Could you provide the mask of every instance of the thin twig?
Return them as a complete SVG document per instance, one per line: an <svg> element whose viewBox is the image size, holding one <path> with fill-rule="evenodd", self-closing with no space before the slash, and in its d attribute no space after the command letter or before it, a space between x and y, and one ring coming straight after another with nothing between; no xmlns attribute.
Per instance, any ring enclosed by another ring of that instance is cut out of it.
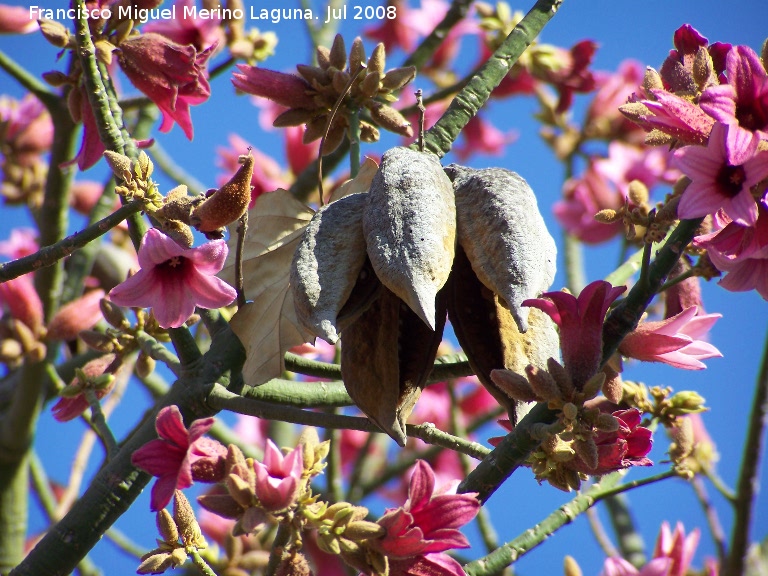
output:
<svg viewBox="0 0 768 576"><path fill-rule="evenodd" d="M717 511L715 507L710 499L705 486L703 480L700 476L696 476L689 482L705 514L711 535L717 551L718 559L718 565L723 566L725 565L727 555L726 542L726 537L719 519Z"/></svg>

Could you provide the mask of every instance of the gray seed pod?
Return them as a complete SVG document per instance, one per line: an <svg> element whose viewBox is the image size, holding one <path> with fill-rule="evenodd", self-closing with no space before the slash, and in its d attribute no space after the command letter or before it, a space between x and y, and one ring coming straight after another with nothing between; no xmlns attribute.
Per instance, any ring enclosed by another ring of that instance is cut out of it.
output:
<svg viewBox="0 0 768 576"><path fill-rule="evenodd" d="M556 269L556 246L538 209L534 193L525 180L513 171L497 168L476 170L453 164L446 168L446 172L453 182L456 201L458 241L464 249L475 273L484 285L502 298L508 306L520 331L525 332L528 328L528 310L523 310L521 304L523 300L537 296L552 284Z"/></svg>
<svg viewBox="0 0 768 576"><path fill-rule="evenodd" d="M401 147L395 147L386 152L371 185L363 217L363 226L368 254L374 269L381 282L405 302L430 328L435 329L435 296L448 279L455 250L456 232L455 205L451 183L435 156Z"/></svg>
<svg viewBox="0 0 768 576"><path fill-rule="evenodd" d="M352 292L366 258L365 242L361 222L367 194L357 193L342 198L324 207L315 214L307 227L295 252L291 268L290 282L294 296L294 302L298 319L307 330L332 344L338 340L337 327L337 316Z"/></svg>

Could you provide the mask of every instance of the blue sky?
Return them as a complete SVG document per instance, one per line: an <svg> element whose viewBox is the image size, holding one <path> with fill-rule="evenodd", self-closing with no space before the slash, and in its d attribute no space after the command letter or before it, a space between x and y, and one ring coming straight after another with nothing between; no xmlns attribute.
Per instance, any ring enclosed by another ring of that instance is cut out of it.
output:
<svg viewBox="0 0 768 576"><path fill-rule="evenodd" d="M651 0L641 3L600 0L585 2L567 0L542 35L542 41L567 47L582 39L594 39L599 45L593 68L612 72L625 57L657 68L672 47L672 34L681 24L690 23L710 40L749 45L759 52L765 38L768 4L751 0ZM729 485L735 486L753 390L768 326L768 304L754 293L736 294L725 292L713 281L703 286L706 311L724 314L710 334L710 341L720 349L725 358L708 360L708 369L700 372L680 371L667 366L628 364L626 376L648 383L700 391L711 408L704 418L721 454L719 472ZM226 74L213 81L211 102L192 111L196 139L187 142L179 128L157 138L196 178L208 186L216 185L215 151L233 131L282 161L282 142L277 146L274 133L264 133L248 97L236 97ZM474 156L468 163L476 167L500 166L520 172L537 192L540 207L560 247L560 233L551 213L551 205L560 197L563 170L538 135L538 125L530 119L537 103L519 98L492 102L487 116L501 131L515 130L520 136L500 157ZM689 487L678 479L629 494L637 521L648 546L652 546L661 521L683 521L688 529L699 525L704 532L694 565L701 566L703 557L715 553L702 514ZM539 486L527 471L518 472L487 504L502 541L516 537L570 498L546 485ZM518 574L561 574L563 554L575 555L587 575L599 573L603 557L582 517L517 563ZM45 414L36 447L44 461L51 462L50 476L63 481L71 464L72 449L61 449L77 441L84 428L80 423L56 424ZM274 55L263 66L283 71L310 60L310 52L302 22L286 21L274 25L261 20L249 24L277 33L280 39ZM0 37L0 48L36 73L63 67L55 58L57 50L32 37ZM147 493L117 524L149 549L155 540ZM600 278L612 270L618 261L620 248L614 244L585 250L589 280ZM142 391L132 390L115 417L118 438L141 418L146 400ZM135 562L123 557L107 542L101 542L93 552L95 561L109 567L108 574L134 573ZM25 217L19 209L0 207L0 240ZM298 0L245 0L246 7L298 7ZM724 500L710 490L726 531L730 533L731 512ZM360 21L353 21L351 8L340 30L349 39L360 32ZM475 40L464 40L461 65L468 68L475 60ZM768 535L768 516L756 517L753 536L760 539ZM0 71L0 92L19 96L22 92ZM666 440L659 432L652 458L657 462L664 459ZM368 150L378 154L396 142L390 138ZM388 54L388 67L396 66L404 57L400 53ZM82 176L100 180L105 172L101 166ZM768 498L761 493L755 509L768 510ZM663 466L632 472L635 478L661 470ZM362 0L349 5L376 6L382 2ZM62 4L45 0L38 5L53 8ZM528 10L529 4L513 4L513 9ZM562 274L558 274L554 289L563 285ZM762 485L768 485L768 474L762 472Z"/></svg>

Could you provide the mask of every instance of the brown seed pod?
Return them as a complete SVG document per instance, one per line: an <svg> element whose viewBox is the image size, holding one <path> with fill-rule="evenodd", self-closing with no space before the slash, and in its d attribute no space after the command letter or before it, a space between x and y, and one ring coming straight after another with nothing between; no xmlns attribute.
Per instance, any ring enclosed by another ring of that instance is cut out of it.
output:
<svg viewBox="0 0 768 576"><path fill-rule="evenodd" d="M392 292L383 287L381 294L359 318L342 332L341 363L342 377L348 392L355 403L367 416L402 446L406 443L405 424L418 399L433 365L441 339L446 316L445 303L441 293L437 300L437 330L432 331Z"/></svg>
<svg viewBox="0 0 768 576"><path fill-rule="evenodd" d="M531 309L529 329L524 335L520 332L508 309L500 304L499 298L478 280L462 247L458 245L451 276L445 290L447 299L448 314L457 338L480 382L508 412L514 425L528 410L528 406L514 401L490 378L491 371L503 367L524 376L526 366L530 364L545 369L548 357L559 358L559 339L555 325L548 316L537 309Z"/></svg>
<svg viewBox="0 0 768 576"><path fill-rule="evenodd" d="M435 156L401 147L395 147L386 152L371 185L363 217L363 230L365 234L368 254L376 274L384 285L398 296L432 329L436 327L435 296L448 279L454 254L456 233L455 207L451 184Z"/></svg>
<svg viewBox="0 0 768 576"><path fill-rule="evenodd" d="M338 340L337 316L352 292L366 259L365 241L362 230L362 214L366 201L366 194L357 192L325 206L315 214L306 229L293 257L290 280L298 319L307 330L332 344Z"/></svg>
<svg viewBox="0 0 768 576"><path fill-rule="evenodd" d="M201 232L214 232L237 220L247 211L251 198L251 182L254 165L254 157L248 153L243 163L232 178L193 210L189 223Z"/></svg>
<svg viewBox="0 0 768 576"><path fill-rule="evenodd" d="M453 164L445 168L453 183L456 199L458 243L463 247L475 273L482 283L500 297L509 308L520 332L528 330L528 310L521 307L522 300L535 297L548 288L554 279L556 263L556 246L538 209L535 195L525 180L517 174L508 170L496 168L477 170Z"/></svg>

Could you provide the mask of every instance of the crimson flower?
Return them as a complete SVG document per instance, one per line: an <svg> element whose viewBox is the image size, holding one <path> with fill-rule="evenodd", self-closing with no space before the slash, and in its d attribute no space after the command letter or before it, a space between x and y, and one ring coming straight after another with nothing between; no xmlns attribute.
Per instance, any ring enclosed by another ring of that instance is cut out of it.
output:
<svg viewBox="0 0 768 576"><path fill-rule="evenodd" d="M151 32L129 37L120 44L117 52L119 65L131 82L157 105L163 116L160 132L168 132L176 121L189 139L193 138L193 128L190 113L190 106L204 103L210 97L210 87L207 79L206 65L215 44L199 52L193 45L180 45L159 34Z"/></svg>
<svg viewBox="0 0 768 576"><path fill-rule="evenodd" d="M396 509L389 509L377 522L387 530L386 536L372 543L389 558L390 575L437 576L460 576L464 574L461 565L444 553L448 549L469 547L469 542L458 528L473 519L479 510L480 504L474 494L451 494L452 484L435 492L435 474L426 462L418 460L409 483L409 497L404 506Z"/></svg>
<svg viewBox="0 0 768 576"><path fill-rule="evenodd" d="M624 338L619 346L619 351L622 355L644 361L661 362L682 369L696 370L707 368L700 360L723 356L715 346L699 339L705 335L716 321L721 318L722 314L708 314L698 315L698 306L692 306L675 315L662 321L644 322Z"/></svg>
<svg viewBox="0 0 768 576"><path fill-rule="evenodd" d="M215 240L194 248L184 248L156 229L150 229L143 239L137 255L141 270L110 291L109 297L116 305L134 307L151 307L160 327L173 328L181 326L193 313L195 306L214 309L230 304L236 296L236 291L222 280L214 276L223 267L228 251L225 240Z"/></svg>
<svg viewBox="0 0 768 576"><path fill-rule="evenodd" d="M158 412L155 425L159 438L152 440L134 452L132 456L132 464L137 467L158 478L151 491L151 510L156 511L165 507L170 501L176 489L182 490L191 486L194 480L205 482L215 482L223 479L227 449L216 441L202 436L214 425L214 417L196 420L186 429L180 411L174 404L163 408Z"/></svg>
<svg viewBox="0 0 768 576"><path fill-rule="evenodd" d="M678 216L682 219L698 218L713 214L722 208L733 221L750 226L755 224L758 214L758 207L749 189L768 176L768 151L757 152L758 140L748 131L740 130L735 126L718 122L713 127L706 147L696 146L687 146L674 152L674 162L692 181L685 191L678 206Z"/></svg>
<svg viewBox="0 0 768 576"><path fill-rule="evenodd" d="M666 89L672 92L681 92L692 93L696 91L696 86L693 79L693 71L696 54L701 47L706 48L712 60L714 72L719 75L723 72L726 55L731 48L730 44L718 42L709 45L708 40L689 24L685 24L675 31L673 38L675 49L671 50L660 69L660 75Z"/></svg>
<svg viewBox="0 0 768 576"><path fill-rule="evenodd" d="M546 292L540 298L524 300L522 305L538 308L549 315L559 328L560 334L560 343L564 364L576 387L580 390L598 370L602 355L602 330L606 312L611 303L625 291L626 287L614 287L608 282L598 280L587 285L577 297L565 292Z"/></svg>
<svg viewBox="0 0 768 576"><path fill-rule="evenodd" d="M284 510L292 505L297 497L303 472L302 445L300 444L285 456L281 452L273 442L268 439L265 446L263 462L254 461L254 467L256 478L255 491L261 507L266 511L273 512Z"/></svg>
<svg viewBox="0 0 768 576"><path fill-rule="evenodd" d="M617 430L612 432L597 432L593 438L597 448L598 463L596 468L592 468L578 456L568 461L564 465L577 471L591 475L600 475L634 466L652 466L651 460L646 457L652 447L652 432L647 428L640 426L641 414L635 407L627 410L618 410L611 413L618 422L619 426Z"/></svg>

